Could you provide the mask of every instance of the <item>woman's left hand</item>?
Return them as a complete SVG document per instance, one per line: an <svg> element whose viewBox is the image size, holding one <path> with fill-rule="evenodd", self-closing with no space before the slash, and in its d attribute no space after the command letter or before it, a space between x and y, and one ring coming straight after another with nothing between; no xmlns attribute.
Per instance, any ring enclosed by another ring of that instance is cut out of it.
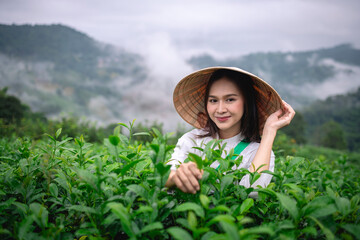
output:
<svg viewBox="0 0 360 240"><path fill-rule="evenodd" d="M264 127L264 133L267 131L271 130L276 132L276 131L285 126L289 125L295 114L295 112L291 106L284 101L282 101L283 105L283 110L281 109L278 110L269 116L266 121Z"/></svg>

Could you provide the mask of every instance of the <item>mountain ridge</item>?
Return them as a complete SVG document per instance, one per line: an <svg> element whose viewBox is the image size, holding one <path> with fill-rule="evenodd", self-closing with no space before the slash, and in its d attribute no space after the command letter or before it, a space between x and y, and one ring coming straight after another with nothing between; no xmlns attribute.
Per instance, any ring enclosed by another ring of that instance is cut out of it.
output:
<svg viewBox="0 0 360 240"><path fill-rule="evenodd" d="M360 50L355 48L350 44L344 44L329 48L324 48L317 50L298 52L282 52L260 53L249 54L236 58L231 58L223 60L218 60L210 55L205 55L189 58L189 63L196 68L202 68L216 65L225 66L232 66L241 68L253 73L264 79L272 85L280 94L284 98L293 104L296 108L300 108L320 98L324 99L326 96L322 95L319 91L314 91L314 87L323 88L329 87L325 83L332 80L338 81L337 77L342 74L341 78L354 78L357 86L360 86ZM349 91L353 88L349 85L342 93ZM335 90L331 95L338 94ZM321 95L319 98L315 95Z"/></svg>
<svg viewBox="0 0 360 240"><path fill-rule="evenodd" d="M140 120L147 119L151 121L159 120L172 125L167 129L173 129L180 120L172 105L172 92L175 85L180 79L176 76L171 77L169 73L162 76L153 75L150 67L141 53L128 52L124 49L96 41L87 35L72 28L60 24L52 25L8 25L0 24L0 87L9 87L9 93L13 94L29 104L32 109L36 111L44 112L51 117L57 117L68 114L79 116L85 116L91 120L107 123L131 120L135 118ZM282 52L256 53L238 57L219 60L209 55L195 56L187 60L188 67L194 70L209 66L220 65L240 67L261 77L271 84L280 94L283 98L297 109L301 109L319 99L325 99L330 95L346 93L360 85L360 51L349 44L343 44L334 47L302 52ZM38 49L35 53L31 53L30 49ZM4 34L9 37L3 39ZM42 39L40 42L33 39Z"/></svg>

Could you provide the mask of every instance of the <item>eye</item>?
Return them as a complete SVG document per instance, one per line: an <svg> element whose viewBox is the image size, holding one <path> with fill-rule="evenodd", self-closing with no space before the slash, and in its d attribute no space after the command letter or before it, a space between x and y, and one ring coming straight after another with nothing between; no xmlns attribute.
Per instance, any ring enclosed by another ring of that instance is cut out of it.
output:
<svg viewBox="0 0 360 240"><path fill-rule="evenodd" d="M212 98L212 99L207 100L210 102L208 103L216 103L217 101L217 100Z"/></svg>
<svg viewBox="0 0 360 240"><path fill-rule="evenodd" d="M229 98L225 101L232 102L236 100L237 99L233 98Z"/></svg>

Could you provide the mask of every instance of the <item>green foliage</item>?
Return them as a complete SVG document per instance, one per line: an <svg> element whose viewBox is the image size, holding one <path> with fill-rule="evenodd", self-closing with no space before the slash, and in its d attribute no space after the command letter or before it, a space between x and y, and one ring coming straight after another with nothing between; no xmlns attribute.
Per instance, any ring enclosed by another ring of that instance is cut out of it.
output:
<svg viewBox="0 0 360 240"><path fill-rule="evenodd" d="M9 124L13 123L18 124L24 116L25 112L27 109L27 107L21 103L21 101L17 98L13 96L6 95L7 89L6 87L2 89L0 89L0 120L5 124Z"/></svg>
<svg viewBox="0 0 360 240"><path fill-rule="evenodd" d="M97 127L90 122L81 121L79 118L74 117L62 118L58 120L48 120L43 113L33 113L30 108L22 104L20 100L16 97L7 95L6 92L7 88L5 88L0 91L0 135L3 137L19 136L17 137L31 136L35 139L41 139L46 132L55 132L58 128L63 128L62 134L65 136L74 138L79 135L83 134L86 140L90 142L102 142L105 137L112 133L113 125L109 125L108 127Z"/></svg>
<svg viewBox="0 0 360 240"><path fill-rule="evenodd" d="M163 187L170 172L167 162L174 146L168 144L170 134L163 134L155 128L151 129L152 141L141 144L135 138L136 134L134 122L127 124L119 123L102 143L90 144L82 135L73 137L66 136L67 129L60 128L47 135L45 139L34 141L28 138L0 138L0 236L4 239L169 239L332 239L356 239L360 217L359 165L353 163L344 155L315 156L301 157L299 147L289 142L284 134L276 143L276 169L273 175L272 183L266 188L246 188L236 183L246 174L250 174L250 181L254 182L259 175L243 169L235 171L231 168L238 164L238 159L221 158L221 149L217 148L219 141L212 141L201 150L205 155L201 166L205 173L200 183L202 189L196 194L186 194L176 189L169 190ZM222 167L217 170L210 168L210 164L216 160L220 161ZM289 156L285 153L292 149L295 156ZM198 156L192 156L190 160L199 161ZM125 128L128 133L121 133Z"/></svg>
<svg viewBox="0 0 360 240"><path fill-rule="evenodd" d="M341 125L333 121L329 121L329 122L324 123L320 128L317 134L318 139L317 142L321 146L337 149L345 149L347 148L343 130L342 131Z"/></svg>
<svg viewBox="0 0 360 240"><path fill-rule="evenodd" d="M303 115L301 113L297 111L290 125L285 127L282 129L280 130L288 136L295 140L297 143L301 144L306 143L305 133L305 129L306 125Z"/></svg>
<svg viewBox="0 0 360 240"><path fill-rule="evenodd" d="M354 151L360 151L360 109L359 105L360 93L360 87L355 92L344 95L341 95L330 97L325 100L316 102L302 111L302 113L307 124L307 137L310 141L310 143L320 143L322 138L315 135L320 133L323 129L328 124L334 125L333 121L340 125L344 135L345 141L347 144L349 150ZM335 126L338 130L340 132L339 126ZM343 142L340 146L343 147Z"/></svg>

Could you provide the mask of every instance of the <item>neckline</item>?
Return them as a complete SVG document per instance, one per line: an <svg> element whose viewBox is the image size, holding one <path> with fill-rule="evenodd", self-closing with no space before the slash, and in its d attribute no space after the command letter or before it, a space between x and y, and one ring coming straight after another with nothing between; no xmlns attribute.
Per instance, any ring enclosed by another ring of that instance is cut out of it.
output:
<svg viewBox="0 0 360 240"><path fill-rule="evenodd" d="M238 133L238 134L230 138L224 139L220 139L224 142L229 142L227 143L234 142L238 142L244 139L244 138L241 133ZM220 141L218 133L217 135L217 139L219 139Z"/></svg>

